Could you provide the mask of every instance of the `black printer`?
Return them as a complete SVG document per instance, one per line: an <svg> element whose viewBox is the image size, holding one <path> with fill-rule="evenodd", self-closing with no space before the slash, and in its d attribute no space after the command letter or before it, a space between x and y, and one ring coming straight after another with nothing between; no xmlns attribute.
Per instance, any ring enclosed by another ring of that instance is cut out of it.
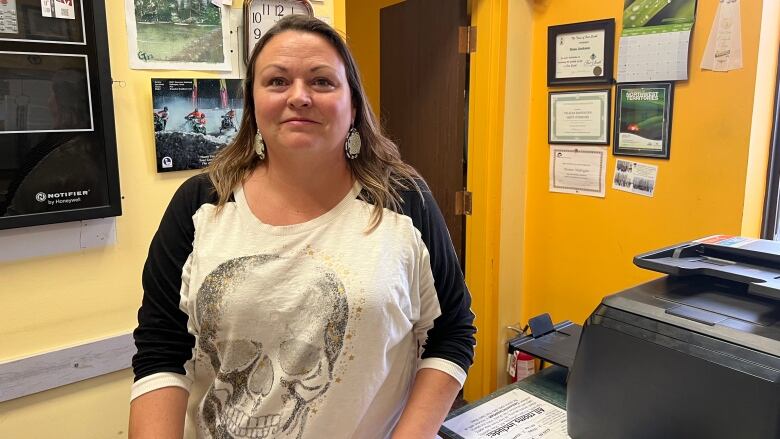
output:
<svg viewBox="0 0 780 439"><path fill-rule="evenodd" d="M567 392L568 433L572 439L727 439L780 439L780 242L719 235L678 245L637 256L633 262L640 267L668 274L663 277L606 297L585 323L569 377Z"/></svg>

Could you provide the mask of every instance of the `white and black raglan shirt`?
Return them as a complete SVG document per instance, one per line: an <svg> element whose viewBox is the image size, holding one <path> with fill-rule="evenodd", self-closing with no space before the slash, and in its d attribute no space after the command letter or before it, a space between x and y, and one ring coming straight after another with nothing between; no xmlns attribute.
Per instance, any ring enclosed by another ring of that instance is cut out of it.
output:
<svg viewBox="0 0 780 439"><path fill-rule="evenodd" d="M138 351L132 360L135 376L132 399L161 387L178 386L190 392L184 435L189 438L386 438L396 424L419 368L439 369L463 383L473 359L474 329L469 296L444 221L428 189L402 191L402 212L386 211L377 229L367 232L373 205L365 201L358 183L334 209L310 221L290 226L272 226L261 222L250 210L240 185L220 213L216 214L216 194L205 173L187 180L175 194L152 241L143 273L144 296L134 336Z"/></svg>

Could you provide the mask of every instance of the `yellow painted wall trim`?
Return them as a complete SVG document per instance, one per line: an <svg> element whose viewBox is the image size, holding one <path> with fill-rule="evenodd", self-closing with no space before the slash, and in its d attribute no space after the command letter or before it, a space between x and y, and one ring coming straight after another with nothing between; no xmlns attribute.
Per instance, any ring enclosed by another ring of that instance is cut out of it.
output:
<svg viewBox="0 0 780 439"><path fill-rule="evenodd" d="M510 2L508 6L507 21L506 70L503 152L502 168L500 253L498 299L498 317L494 324L497 332L495 373L498 387L508 384L509 376L506 372L506 341L517 334L505 328L511 325L521 325L522 302L525 294L522 283L525 275L522 271L525 262L523 249L525 245L526 198L529 150L531 146L529 139L532 128L530 124L531 78L534 40L528 30L533 28L533 5L528 2Z"/></svg>
<svg viewBox="0 0 780 439"><path fill-rule="evenodd" d="M780 47L780 0L764 0L763 6L756 78L756 88L754 97L748 160L745 187L745 193L741 231L742 236L760 237L767 180L767 172L770 153L771 133L774 114L773 110L778 64L778 47Z"/></svg>
<svg viewBox="0 0 780 439"><path fill-rule="evenodd" d="M347 33L346 22L346 6L345 4L346 0L333 0L333 27L345 34Z"/></svg>
<svg viewBox="0 0 780 439"><path fill-rule="evenodd" d="M506 56L506 28L508 0L473 0L471 24L477 27L477 50L471 55L469 86L468 171L467 186L473 193L473 216L467 217L466 232L466 280L473 298L472 309L476 315L477 341L475 360L464 389L464 395L467 400L478 399L496 388L496 356L498 292L499 246L501 203L501 166L503 154L503 132Z"/></svg>

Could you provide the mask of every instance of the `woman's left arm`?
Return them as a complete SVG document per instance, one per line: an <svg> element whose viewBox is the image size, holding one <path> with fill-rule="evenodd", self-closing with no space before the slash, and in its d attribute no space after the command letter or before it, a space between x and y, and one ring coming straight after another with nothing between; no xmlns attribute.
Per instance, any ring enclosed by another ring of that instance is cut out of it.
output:
<svg viewBox="0 0 780 439"><path fill-rule="evenodd" d="M411 290L419 302L419 318L414 324L414 332L422 351L416 375L409 397L391 438L433 439L466 378L466 374L473 361L475 339L474 314L470 311L471 298L465 283L445 222L437 205L426 185L421 181L422 195L412 191L406 193L407 198L403 206L419 233L419 251Z"/></svg>
<svg viewBox="0 0 780 439"><path fill-rule="evenodd" d="M449 374L433 368L422 368L417 373L409 399L403 411L400 419L393 432L392 439L410 439L435 438L441 425L450 409L455 398L461 387L459 382Z"/></svg>

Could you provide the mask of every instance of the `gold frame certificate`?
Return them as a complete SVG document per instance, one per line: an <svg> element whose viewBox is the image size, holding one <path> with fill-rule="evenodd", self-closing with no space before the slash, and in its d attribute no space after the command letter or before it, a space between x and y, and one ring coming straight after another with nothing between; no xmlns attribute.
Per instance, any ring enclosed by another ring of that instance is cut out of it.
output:
<svg viewBox="0 0 780 439"><path fill-rule="evenodd" d="M583 144L608 145L610 140L611 94L611 89L563 92L549 92L549 114L548 141L552 144Z"/></svg>

